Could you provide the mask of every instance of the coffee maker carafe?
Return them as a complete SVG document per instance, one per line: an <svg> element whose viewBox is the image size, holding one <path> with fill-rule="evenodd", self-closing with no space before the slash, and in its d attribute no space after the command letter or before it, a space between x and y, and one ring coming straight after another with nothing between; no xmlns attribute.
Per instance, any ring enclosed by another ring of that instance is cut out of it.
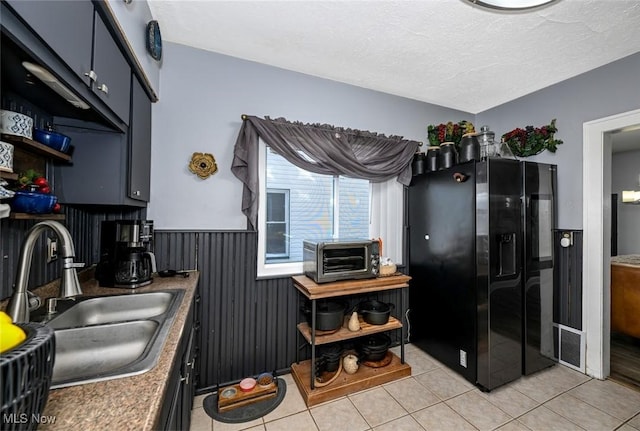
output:
<svg viewBox="0 0 640 431"><path fill-rule="evenodd" d="M108 287L115 287L136 288L150 284L153 280L152 274L156 272L155 256L152 251L153 241L153 221L147 220L107 220L102 222L101 237L101 259L96 270L96 278L101 286Z"/></svg>

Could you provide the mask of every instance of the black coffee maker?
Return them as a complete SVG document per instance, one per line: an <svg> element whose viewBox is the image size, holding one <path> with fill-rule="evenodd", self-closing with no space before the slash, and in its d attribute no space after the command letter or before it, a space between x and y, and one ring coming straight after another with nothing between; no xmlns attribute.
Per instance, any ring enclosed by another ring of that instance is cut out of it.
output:
<svg viewBox="0 0 640 431"><path fill-rule="evenodd" d="M152 276L156 271L155 257L152 251L153 247L153 221L147 220L105 220L101 224L100 261L96 269L96 278L102 287L113 287L136 288L150 284L153 280Z"/></svg>

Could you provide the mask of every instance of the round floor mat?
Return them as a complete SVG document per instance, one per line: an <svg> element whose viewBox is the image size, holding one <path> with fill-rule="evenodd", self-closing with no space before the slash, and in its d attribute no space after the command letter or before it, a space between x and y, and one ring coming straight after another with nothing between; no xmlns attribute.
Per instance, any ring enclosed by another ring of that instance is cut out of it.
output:
<svg viewBox="0 0 640 431"><path fill-rule="evenodd" d="M218 421L228 423L239 423L251 421L259 418L274 410L282 401L286 393L286 382L280 378L276 378L277 389L278 388L276 397L254 403L247 406L240 407L226 412L218 412L218 392L214 393L206 397L203 401L203 407L206 413L212 418Z"/></svg>

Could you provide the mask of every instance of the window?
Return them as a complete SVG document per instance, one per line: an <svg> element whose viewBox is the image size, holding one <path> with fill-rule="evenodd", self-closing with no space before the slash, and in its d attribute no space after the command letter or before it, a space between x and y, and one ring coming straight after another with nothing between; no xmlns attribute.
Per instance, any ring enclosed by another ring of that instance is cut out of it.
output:
<svg viewBox="0 0 640 431"><path fill-rule="evenodd" d="M302 273L303 248L302 243L304 239L345 238L369 238L371 185L365 180L316 174L296 167L261 143L260 154L260 183L259 226L264 227L258 229L258 276L269 276Z"/></svg>
<svg viewBox="0 0 640 431"><path fill-rule="evenodd" d="M288 258L289 254L289 190L267 189L266 228L266 261L276 261Z"/></svg>

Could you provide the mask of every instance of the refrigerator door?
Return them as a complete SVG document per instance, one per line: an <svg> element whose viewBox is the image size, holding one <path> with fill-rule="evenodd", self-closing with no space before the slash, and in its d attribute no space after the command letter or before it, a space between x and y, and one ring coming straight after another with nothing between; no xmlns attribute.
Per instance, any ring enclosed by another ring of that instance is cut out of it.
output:
<svg viewBox="0 0 640 431"><path fill-rule="evenodd" d="M409 341L425 351L472 382L476 382L476 323L475 274L475 162L471 162L413 178L408 191L409 255L410 288ZM461 174L467 179L458 183L454 174Z"/></svg>
<svg viewBox="0 0 640 431"><path fill-rule="evenodd" d="M477 362L477 384L489 390L521 377L522 367L522 339L521 246L521 235L520 164L516 160L491 158L477 165L476 198L477 205L476 212L477 306L478 325Z"/></svg>
<svg viewBox="0 0 640 431"><path fill-rule="evenodd" d="M523 302L523 374L528 375L554 364L553 319L553 308L554 278L553 274L554 258L553 254L554 244L554 230L556 226L556 200L555 196L556 180L556 166L531 162L522 162L523 226Z"/></svg>

